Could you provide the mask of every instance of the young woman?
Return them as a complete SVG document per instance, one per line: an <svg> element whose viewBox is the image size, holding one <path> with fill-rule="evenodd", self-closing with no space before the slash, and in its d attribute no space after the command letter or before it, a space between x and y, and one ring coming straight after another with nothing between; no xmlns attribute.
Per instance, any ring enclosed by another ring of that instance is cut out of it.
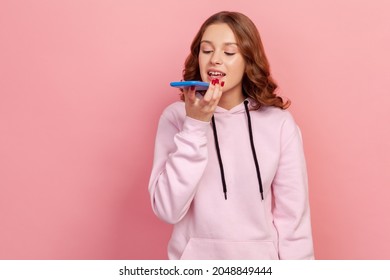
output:
<svg viewBox="0 0 390 280"><path fill-rule="evenodd" d="M201 95L192 88L183 91L182 101L175 102L166 108L160 119L155 146L155 157L149 187L153 211L160 219L175 225L168 247L168 259L314 259L313 251L305 160L300 132L290 113L285 110L289 105L289 101L285 102L275 94L276 84L271 77L268 63L257 28L247 16L236 12L219 12L206 20L193 40L183 73L184 80L199 80L211 82L207 92Z"/></svg>

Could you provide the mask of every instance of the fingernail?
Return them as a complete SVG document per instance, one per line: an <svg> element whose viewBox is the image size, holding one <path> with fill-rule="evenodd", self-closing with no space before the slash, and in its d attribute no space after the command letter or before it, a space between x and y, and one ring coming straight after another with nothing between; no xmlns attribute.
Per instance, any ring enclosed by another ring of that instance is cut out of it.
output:
<svg viewBox="0 0 390 280"><path fill-rule="evenodd" d="M195 86L191 86L190 89L191 91L195 90Z"/></svg>
<svg viewBox="0 0 390 280"><path fill-rule="evenodd" d="M211 81L212 85L215 85L217 80L218 79L214 79Z"/></svg>
<svg viewBox="0 0 390 280"><path fill-rule="evenodd" d="M221 83L221 87L223 87L225 83L223 80Z"/></svg>
<svg viewBox="0 0 390 280"><path fill-rule="evenodd" d="M219 84L219 78L218 80L217 78L215 83L218 84Z"/></svg>

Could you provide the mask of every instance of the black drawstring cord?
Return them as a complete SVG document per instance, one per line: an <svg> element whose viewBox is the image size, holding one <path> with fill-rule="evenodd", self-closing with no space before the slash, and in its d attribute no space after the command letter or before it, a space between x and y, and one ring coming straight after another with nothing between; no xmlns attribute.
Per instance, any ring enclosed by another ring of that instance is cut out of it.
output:
<svg viewBox="0 0 390 280"><path fill-rule="evenodd" d="M254 160L256 168L257 175L259 186L259 188L262 200L264 200L263 193L263 189L259 166L255 149L253 138L252 128L250 115L248 107L248 100L245 100L244 103L247 116L248 120L249 132L251 147Z"/></svg>
<svg viewBox="0 0 390 280"><path fill-rule="evenodd" d="M259 165L258 162L254 144L252 129L251 119L248 107L249 102L245 99L244 103L248 121L249 133L251 148L253 157L255 164L256 170L259 186L260 193L261 195L261 199L264 200L262 183ZM227 199L227 190L224 172L223 164L220 151L217 133L216 127L215 120L214 116L212 116L212 124L214 135L214 139L219 163L222 182L223 190L225 198L226 201Z"/></svg>
<svg viewBox="0 0 390 280"><path fill-rule="evenodd" d="M223 189L225 200L227 200L227 190L225 178L223 164L221 157L221 155L218 140L216 127L215 123L214 114L212 117L212 124L214 135L215 144L218 158L220 169L221 176Z"/></svg>

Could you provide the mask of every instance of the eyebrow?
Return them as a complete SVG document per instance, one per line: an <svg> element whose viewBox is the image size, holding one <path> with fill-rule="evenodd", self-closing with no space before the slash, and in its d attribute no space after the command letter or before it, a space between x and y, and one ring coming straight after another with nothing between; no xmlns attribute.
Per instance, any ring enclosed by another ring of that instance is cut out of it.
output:
<svg viewBox="0 0 390 280"><path fill-rule="evenodd" d="M234 45L238 46L238 44L233 42L227 42L223 44L229 46L230 45ZM212 45L214 44L210 41L206 40L202 40L200 43L200 44L205 43L207 43Z"/></svg>

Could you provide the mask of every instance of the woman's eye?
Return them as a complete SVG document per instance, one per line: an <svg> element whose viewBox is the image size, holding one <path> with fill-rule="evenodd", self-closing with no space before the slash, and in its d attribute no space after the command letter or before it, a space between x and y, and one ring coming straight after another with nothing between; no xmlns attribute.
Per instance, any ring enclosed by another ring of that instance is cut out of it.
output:
<svg viewBox="0 0 390 280"><path fill-rule="evenodd" d="M212 52L212 50L202 50L202 53L207 54L213 53Z"/></svg>
<svg viewBox="0 0 390 280"><path fill-rule="evenodd" d="M231 52L225 52L226 55L231 56L235 55L235 53Z"/></svg>

